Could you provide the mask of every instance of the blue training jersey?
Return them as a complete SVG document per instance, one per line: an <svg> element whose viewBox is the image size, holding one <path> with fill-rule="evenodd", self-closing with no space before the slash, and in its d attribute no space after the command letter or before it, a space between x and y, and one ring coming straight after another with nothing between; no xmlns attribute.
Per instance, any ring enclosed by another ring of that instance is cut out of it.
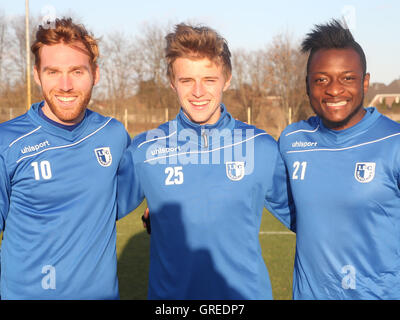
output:
<svg viewBox="0 0 400 320"><path fill-rule="evenodd" d="M382 115L374 108L367 108L364 118L354 126L344 130L337 131L326 128L319 117L312 117L308 120L293 124L287 127L281 135L279 146L290 176L290 183L296 209L296 225L297 239L294 271L293 292L293 299L400 299L400 189L400 125Z"/></svg>
<svg viewBox="0 0 400 320"><path fill-rule="evenodd" d="M261 253L259 234L262 213L264 205L285 224L290 221L285 167L279 153L276 141L265 132L254 127L233 119L222 104L222 113L218 123L211 125L199 125L190 121L181 110L176 119L162 125L157 129L137 135L121 162L118 183L127 192L118 192L121 217L135 208L146 197L150 212L152 233L151 238L148 299L272 299L270 279Z"/></svg>
<svg viewBox="0 0 400 320"><path fill-rule="evenodd" d="M50 124L37 113L41 104L33 104L26 114L0 125L0 228L4 229L1 254L1 299L119 299L117 275L116 238L116 210L117 168L122 155L131 140L122 124L114 119L104 117L87 109L83 121L71 132Z"/></svg>

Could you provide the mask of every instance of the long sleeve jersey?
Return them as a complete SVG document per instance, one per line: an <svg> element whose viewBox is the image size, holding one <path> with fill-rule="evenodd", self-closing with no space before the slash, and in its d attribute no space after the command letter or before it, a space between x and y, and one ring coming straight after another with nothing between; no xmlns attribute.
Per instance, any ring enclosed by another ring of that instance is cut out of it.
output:
<svg viewBox="0 0 400 320"><path fill-rule="evenodd" d="M293 286L293 299L400 299L400 293L400 163L400 125L382 115L374 108L368 108L364 118L354 126L344 130L337 131L326 128L319 117L312 117L308 120L290 125L281 135L279 143L280 149L289 173L291 189L296 209L296 249Z"/></svg>
<svg viewBox="0 0 400 320"><path fill-rule="evenodd" d="M50 124L38 114L41 104L33 104L26 114L0 125L0 228L4 229L1 254L1 299L115 299L119 297L116 267L116 208L117 170L120 159L130 140L129 136L121 123L88 110L82 122L71 132Z"/></svg>
<svg viewBox="0 0 400 320"><path fill-rule="evenodd" d="M119 193L119 211L122 216L132 210L146 197L150 211L152 232L151 237L149 281L149 299L272 299L270 279L261 253L259 234L262 212L264 206L286 224L290 222L290 210L288 202L287 183L285 168L275 140L262 130L233 119L222 104L221 117L217 123L210 125L199 125L190 121L181 110L176 119L162 125L157 129L140 134L135 138L121 162L119 184L125 191Z"/></svg>

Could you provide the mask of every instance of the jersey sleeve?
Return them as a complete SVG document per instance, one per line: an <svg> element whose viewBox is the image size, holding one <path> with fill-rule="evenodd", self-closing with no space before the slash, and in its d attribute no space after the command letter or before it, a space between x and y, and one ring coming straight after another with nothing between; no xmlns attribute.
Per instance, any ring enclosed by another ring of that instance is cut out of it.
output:
<svg viewBox="0 0 400 320"><path fill-rule="evenodd" d="M10 185L3 157L1 155L0 158L0 232L4 230L6 220L9 208L10 190Z"/></svg>
<svg viewBox="0 0 400 320"><path fill-rule="evenodd" d="M267 193L265 199L265 208L271 212L276 218L288 228L294 232L295 232L295 211L294 202L291 194L289 181L286 167L278 150L275 154L275 160L272 164L272 183L267 190Z"/></svg>
<svg viewBox="0 0 400 320"><path fill-rule="evenodd" d="M132 144L127 148L123 156L119 165L117 179L117 220L122 218L138 207L144 198L144 194L143 190L141 186L140 180L135 163L135 158L136 144L134 139Z"/></svg>
<svg viewBox="0 0 400 320"><path fill-rule="evenodd" d="M10 190L10 185L8 177L8 174L5 168L5 164L2 156L0 156L0 235L3 230L4 230L6 218L7 218L9 208ZM0 249L0 266L1 264L1 247ZM1 299L1 290L0 292L0 301ZM0 276L1 274L1 266L0 268Z"/></svg>

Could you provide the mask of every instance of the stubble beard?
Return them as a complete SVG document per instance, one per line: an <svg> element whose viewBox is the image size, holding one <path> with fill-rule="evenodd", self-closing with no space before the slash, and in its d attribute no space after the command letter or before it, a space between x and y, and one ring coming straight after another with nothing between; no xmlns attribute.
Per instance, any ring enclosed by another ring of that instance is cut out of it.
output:
<svg viewBox="0 0 400 320"><path fill-rule="evenodd" d="M44 99L52 113L56 116L57 119L63 122L72 124L77 122L77 121L84 113L91 99L92 89L87 93L79 93L77 99L82 101L77 101L78 104L72 109L67 111L62 109L55 100L58 99L54 96L58 93L53 93L47 94L43 92Z"/></svg>

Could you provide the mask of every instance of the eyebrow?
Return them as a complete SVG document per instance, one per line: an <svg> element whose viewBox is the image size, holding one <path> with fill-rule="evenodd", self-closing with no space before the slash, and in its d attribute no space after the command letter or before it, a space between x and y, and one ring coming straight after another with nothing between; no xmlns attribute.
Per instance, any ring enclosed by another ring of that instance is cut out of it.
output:
<svg viewBox="0 0 400 320"><path fill-rule="evenodd" d="M85 65L75 65L77 66L72 66L68 68L68 71L73 71L79 69L84 69L88 71L89 71L89 68ZM44 72L49 70L52 71L58 71L61 69L55 66L45 66L42 71Z"/></svg>
<svg viewBox="0 0 400 320"><path fill-rule="evenodd" d="M189 77L181 77L177 79L180 81L185 80L191 80L195 78ZM220 77L216 76L208 76L204 77L204 79L217 79Z"/></svg>
<svg viewBox="0 0 400 320"><path fill-rule="evenodd" d="M331 73L327 72L321 71L318 71L310 73L311 75L318 74L322 74L327 75ZM358 71L354 70L347 70L345 71L341 71L340 74L349 73L358 73Z"/></svg>

